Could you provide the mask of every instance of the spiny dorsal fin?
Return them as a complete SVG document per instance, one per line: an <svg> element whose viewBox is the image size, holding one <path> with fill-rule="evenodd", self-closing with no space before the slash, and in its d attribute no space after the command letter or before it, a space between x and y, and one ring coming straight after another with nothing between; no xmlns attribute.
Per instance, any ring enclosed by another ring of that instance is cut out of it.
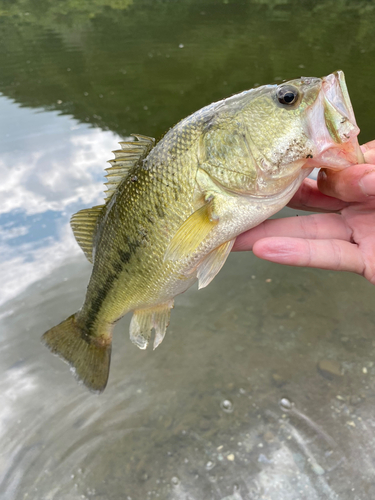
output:
<svg viewBox="0 0 375 500"><path fill-rule="evenodd" d="M89 262L93 263L93 244L98 218L102 211L104 204L87 209L81 210L72 216L70 223L76 240L83 251Z"/></svg>
<svg viewBox="0 0 375 500"><path fill-rule="evenodd" d="M107 188L105 201L108 202L120 183L128 174L130 169L142 159L145 158L154 145L155 139L149 137L136 134L131 135L136 139L133 141L128 141L120 142L122 149L114 151L115 159L109 161L111 167L107 168L106 183ZM72 216L70 223L77 242L85 254L89 262L93 263L93 245L98 219L105 205L100 205L87 209L83 209Z"/></svg>
<svg viewBox="0 0 375 500"><path fill-rule="evenodd" d="M155 143L155 139L137 134L131 134L136 139L133 141L125 141L119 143L122 149L114 151L115 159L108 161L112 166L106 169L107 173L106 177L108 181L104 184L108 187L105 192L106 196L105 201L108 202L120 183L128 174L130 169L138 163L141 159L145 158L154 145Z"/></svg>

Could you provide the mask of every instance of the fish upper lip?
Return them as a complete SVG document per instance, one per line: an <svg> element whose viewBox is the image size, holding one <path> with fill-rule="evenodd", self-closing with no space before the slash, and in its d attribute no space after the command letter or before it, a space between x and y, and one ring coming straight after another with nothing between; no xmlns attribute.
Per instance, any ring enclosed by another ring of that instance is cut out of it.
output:
<svg viewBox="0 0 375 500"><path fill-rule="evenodd" d="M346 84L344 74L341 70L338 70L322 78L322 89L325 97L335 109L349 120L352 124L354 126L358 128ZM338 96L341 98L338 101L333 98ZM333 92L333 95L329 94Z"/></svg>

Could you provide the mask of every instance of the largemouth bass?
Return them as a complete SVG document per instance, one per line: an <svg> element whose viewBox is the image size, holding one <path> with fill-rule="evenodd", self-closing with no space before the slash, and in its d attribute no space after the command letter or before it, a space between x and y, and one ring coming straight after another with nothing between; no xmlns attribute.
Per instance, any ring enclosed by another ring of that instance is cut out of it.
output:
<svg viewBox="0 0 375 500"><path fill-rule="evenodd" d="M301 78L278 85L268 85L249 90L205 107L178 123L155 145L154 139L136 134L131 141L122 143L107 171L107 196L104 204L80 211L71 218L71 225L76 239L93 267L84 304L79 311L43 335L43 340L52 352L60 356L72 366L78 379L93 391L100 392L106 387L109 371L112 334L115 323L129 311L133 311L130 327L130 338L141 350L146 348L155 329L154 348L162 342L168 325L174 297L186 290L198 280L200 288L207 286L221 269L238 235L262 222L285 206L314 167L339 169L364 161L357 141L358 129L343 74L339 71L324 78Z"/></svg>

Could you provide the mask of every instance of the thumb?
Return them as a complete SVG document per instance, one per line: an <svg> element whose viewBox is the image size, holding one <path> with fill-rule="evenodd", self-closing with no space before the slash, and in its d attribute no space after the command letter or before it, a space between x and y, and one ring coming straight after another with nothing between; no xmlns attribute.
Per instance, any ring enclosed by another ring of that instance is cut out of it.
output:
<svg viewBox="0 0 375 500"><path fill-rule="evenodd" d="M373 140L361 146L361 149L364 155L366 163L373 164L375 163L375 140Z"/></svg>
<svg viewBox="0 0 375 500"><path fill-rule="evenodd" d="M353 165L340 171L334 171L325 169L321 169L318 176L318 187L321 192L326 195L337 198L346 202L363 202L368 200L369 196L375 196L375 164L361 164L359 165Z"/></svg>

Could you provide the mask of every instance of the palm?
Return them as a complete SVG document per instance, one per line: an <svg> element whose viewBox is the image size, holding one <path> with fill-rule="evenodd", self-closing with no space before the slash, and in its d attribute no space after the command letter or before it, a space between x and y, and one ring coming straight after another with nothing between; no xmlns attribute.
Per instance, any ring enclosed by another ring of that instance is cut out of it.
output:
<svg viewBox="0 0 375 500"><path fill-rule="evenodd" d="M356 246L355 253L358 253L358 269L352 269L361 274L372 283L375 284L375 235L374 231L375 225L375 200L372 198L366 202L351 205L341 211L341 216L343 222L351 233L351 240Z"/></svg>
<svg viewBox="0 0 375 500"><path fill-rule="evenodd" d="M353 166L339 172L321 172L317 182L307 178L289 204L293 208L323 213L282 219L268 220L255 228L239 236L233 250L252 250L259 257L279 263L297 266L319 267L325 269L351 271L362 275L375 285L375 181L367 174L375 173L375 141L363 146L367 164Z"/></svg>

